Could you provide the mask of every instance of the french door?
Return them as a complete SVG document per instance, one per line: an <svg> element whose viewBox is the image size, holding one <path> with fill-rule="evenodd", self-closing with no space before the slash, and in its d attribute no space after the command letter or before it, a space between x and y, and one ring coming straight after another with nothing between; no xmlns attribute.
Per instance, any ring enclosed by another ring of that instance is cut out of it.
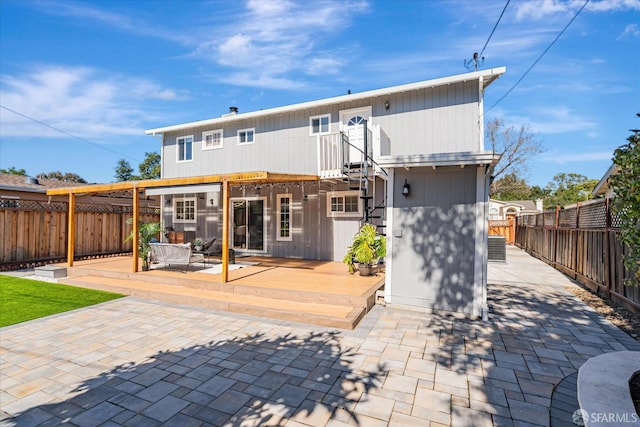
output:
<svg viewBox="0 0 640 427"><path fill-rule="evenodd" d="M247 251L264 251L266 231L265 212L266 198L235 198L231 199L232 207L232 246L234 250Z"/></svg>
<svg viewBox="0 0 640 427"><path fill-rule="evenodd" d="M371 117L371 106L360 108L340 111L340 116L341 130L347 134L350 144L351 144L349 152L349 163L355 163L362 162L362 158L364 149L364 141L365 123L369 122Z"/></svg>

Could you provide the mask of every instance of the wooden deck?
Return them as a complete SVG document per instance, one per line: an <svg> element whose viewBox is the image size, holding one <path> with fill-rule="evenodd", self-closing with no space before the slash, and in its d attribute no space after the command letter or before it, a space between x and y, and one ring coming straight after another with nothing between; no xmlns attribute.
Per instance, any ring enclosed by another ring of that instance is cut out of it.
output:
<svg viewBox="0 0 640 427"><path fill-rule="evenodd" d="M353 329L375 303L375 292L384 285L384 272L380 270L376 276L363 277L349 274L345 265L337 262L259 257L239 257L236 262L255 264L229 271L229 282L223 284L221 274L204 273L206 269L213 267L219 261L213 260L207 264L199 263L190 266L187 272L179 267L170 269L155 265L150 271L131 273L131 257L114 257L74 262L74 267L67 267L68 278L58 281L67 284L104 290L141 297L272 318L346 329Z"/></svg>

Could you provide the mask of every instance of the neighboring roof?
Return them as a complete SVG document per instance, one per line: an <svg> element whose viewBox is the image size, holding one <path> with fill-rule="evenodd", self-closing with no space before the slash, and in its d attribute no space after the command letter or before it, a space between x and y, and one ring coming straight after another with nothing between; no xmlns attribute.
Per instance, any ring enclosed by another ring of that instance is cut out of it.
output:
<svg viewBox="0 0 640 427"><path fill-rule="evenodd" d="M526 210L537 211L536 201L530 200L523 200L503 201L494 199L490 199L491 202L494 203L506 206L518 206L522 208L520 209Z"/></svg>
<svg viewBox="0 0 640 427"><path fill-rule="evenodd" d="M231 121L260 117L292 111L348 102L363 99L440 86L466 81L482 79L484 89L499 77L506 72L506 67L499 67L490 69L413 83L363 92L345 95L313 101L295 104L251 112L235 114L226 114L221 117L151 129L144 132L148 135L152 135L196 127L215 125Z"/></svg>
<svg viewBox="0 0 640 427"><path fill-rule="evenodd" d="M608 180L610 176L618 172L618 167L614 164L612 164L604 175L595 187L591 194L594 196L605 195L610 189L608 185Z"/></svg>
<svg viewBox="0 0 640 427"><path fill-rule="evenodd" d="M255 172L250 172L177 178L172 178L119 182L108 184L100 184L84 185L72 187L52 189L47 191L47 195L78 194L85 194L151 188L207 184L224 182L248 184L258 184L284 182L318 181L319 177L315 175L286 174L259 171Z"/></svg>
<svg viewBox="0 0 640 427"><path fill-rule="evenodd" d="M45 193L49 189L86 185L86 184L63 181L51 179L43 179L20 175L6 174L0 174L0 190L6 190L27 192L40 193Z"/></svg>

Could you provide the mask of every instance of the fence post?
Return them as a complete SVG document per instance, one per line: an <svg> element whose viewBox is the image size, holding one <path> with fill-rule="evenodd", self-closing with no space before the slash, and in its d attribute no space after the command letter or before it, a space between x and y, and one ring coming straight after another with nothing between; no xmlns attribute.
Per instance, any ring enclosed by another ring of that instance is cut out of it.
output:
<svg viewBox="0 0 640 427"><path fill-rule="evenodd" d="M560 206L556 205L556 214L555 223L553 229L553 258L551 261L553 262L553 266L555 267L558 259L558 233L559 235L558 227L558 223L561 222L557 219L560 218Z"/></svg>
<svg viewBox="0 0 640 427"><path fill-rule="evenodd" d="M578 255L580 251L580 212L580 208L581 204L579 201L576 205L576 214L575 235L576 243L574 246L574 264L573 268L574 274L574 279L578 278L577 277L578 271Z"/></svg>
<svg viewBox="0 0 640 427"><path fill-rule="evenodd" d="M611 286L612 282L611 278L610 241L610 228L611 224L610 207L610 199L605 197L605 237L604 241L606 246L605 249L605 273L604 277L607 290L607 296L610 301L611 298Z"/></svg>

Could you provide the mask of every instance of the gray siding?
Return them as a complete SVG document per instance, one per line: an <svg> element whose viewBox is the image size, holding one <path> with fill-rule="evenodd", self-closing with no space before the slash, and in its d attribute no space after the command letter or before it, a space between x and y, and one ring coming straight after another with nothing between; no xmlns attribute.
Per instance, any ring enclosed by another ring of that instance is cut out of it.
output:
<svg viewBox="0 0 640 427"><path fill-rule="evenodd" d="M392 252L392 303L413 305L428 308L471 313L473 306L473 298L476 220L476 167L451 167L434 170L427 168L413 169L409 171L396 169L394 192L393 225L389 238L393 239ZM405 178L411 186L411 195L406 199L400 194Z"/></svg>
<svg viewBox="0 0 640 427"><path fill-rule="evenodd" d="M479 95L478 82L474 80L433 88L424 89L378 97L251 119L242 119L240 114L238 120L205 128L201 127L164 134L163 140L163 177L167 178L264 170L272 172L287 173L317 174L317 151L316 138L309 135L309 117L324 114L331 114L331 132L339 131L339 111L372 105L372 126L379 125L390 141L391 155L424 154L443 152L475 151L482 148L478 122L479 109L478 104ZM193 161L176 163L176 137L194 135ZM202 150L202 132L223 128L223 148L216 150ZM255 144L237 146L237 130L255 127ZM385 101L389 101L389 110L384 109Z"/></svg>
<svg viewBox="0 0 640 427"><path fill-rule="evenodd" d="M341 261L350 243L360 224L359 218L332 218L327 216L327 192L347 190L346 184L333 184L323 182L305 183L262 185L258 191L254 186L232 186L231 198L251 197L266 197L265 219L266 223L266 251L255 255L281 257ZM170 206L163 206L163 226L171 226L177 231L191 231L195 237L206 239L222 236L222 201L218 207L207 206L205 194L168 195L173 200ZM292 194L292 241L277 241L277 194ZM197 201L197 223L173 223L173 208L176 198L195 197Z"/></svg>

